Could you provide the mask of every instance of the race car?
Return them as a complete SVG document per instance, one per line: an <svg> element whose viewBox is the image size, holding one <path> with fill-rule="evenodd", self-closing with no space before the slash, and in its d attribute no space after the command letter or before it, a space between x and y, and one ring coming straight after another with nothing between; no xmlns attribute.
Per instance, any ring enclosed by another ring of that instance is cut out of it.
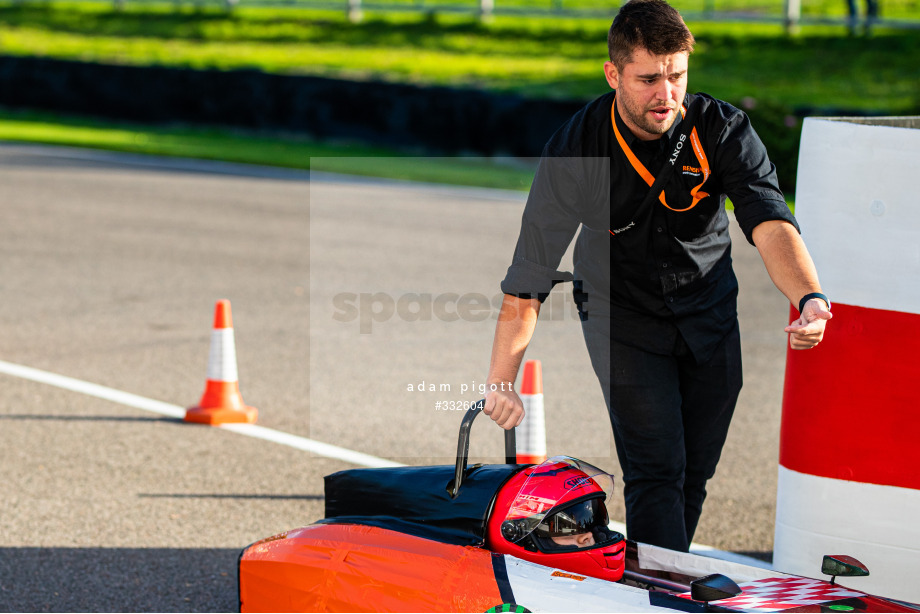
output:
<svg viewBox="0 0 920 614"><path fill-rule="evenodd" d="M345 470L325 477L326 514L316 523L259 541L243 550L238 563L240 612L491 612L495 611L644 612L683 611L782 612L920 612L920 606L873 596L836 584L836 576L868 575L863 564L848 556L825 556L822 571L831 581L806 578L634 542L608 527L613 477L578 458L560 456L532 466L514 463L514 431L506 431L506 464L467 466L470 427L482 408L482 400L463 416L456 465Z"/></svg>

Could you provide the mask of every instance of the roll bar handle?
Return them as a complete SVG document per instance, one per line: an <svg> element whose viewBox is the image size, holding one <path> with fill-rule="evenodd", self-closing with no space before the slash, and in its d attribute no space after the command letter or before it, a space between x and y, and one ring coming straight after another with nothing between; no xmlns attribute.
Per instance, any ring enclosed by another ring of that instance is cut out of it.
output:
<svg viewBox="0 0 920 614"><path fill-rule="evenodd" d="M482 412L486 399L481 399L466 411L460 426L454 479L450 490L451 498L456 497L462 484L462 480L467 468L470 433L473 421ZM505 430L505 464L516 464L516 439L515 428Z"/></svg>

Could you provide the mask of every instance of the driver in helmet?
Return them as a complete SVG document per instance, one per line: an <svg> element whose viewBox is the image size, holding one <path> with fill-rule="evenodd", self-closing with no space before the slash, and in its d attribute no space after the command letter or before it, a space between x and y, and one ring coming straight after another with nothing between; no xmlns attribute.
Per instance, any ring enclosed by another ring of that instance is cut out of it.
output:
<svg viewBox="0 0 920 614"><path fill-rule="evenodd" d="M487 547L496 552L503 553L551 567L613 581L620 580L625 562L625 540L623 535L608 528L609 519L607 505L612 493L612 476L589 464L569 457L554 457L539 465L527 468L513 476L498 492L487 527Z"/></svg>
<svg viewBox="0 0 920 614"><path fill-rule="evenodd" d="M608 521L606 510L597 527L589 527L579 520L580 515L592 512L584 508L591 507L591 501L587 501L557 512L537 526L537 530L547 537L557 546L565 548L587 548L595 545L594 530L605 529Z"/></svg>
<svg viewBox="0 0 920 614"><path fill-rule="evenodd" d="M595 540L591 531L578 534L569 536L554 536L551 538L556 544L561 546L583 548L595 545Z"/></svg>

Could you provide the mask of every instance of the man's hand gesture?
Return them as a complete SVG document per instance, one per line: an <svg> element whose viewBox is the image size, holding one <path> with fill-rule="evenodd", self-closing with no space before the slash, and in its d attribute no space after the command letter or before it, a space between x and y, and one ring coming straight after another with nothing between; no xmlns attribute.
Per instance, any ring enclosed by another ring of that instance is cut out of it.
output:
<svg viewBox="0 0 920 614"><path fill-rule="evenodd" d="M826 322L833 317L825 302L818 298L814 298L807 301L801 313L800 318L785 328L785 332L790 333L790 348L795 349L810 349L817 346L823 338Z"/></svg>

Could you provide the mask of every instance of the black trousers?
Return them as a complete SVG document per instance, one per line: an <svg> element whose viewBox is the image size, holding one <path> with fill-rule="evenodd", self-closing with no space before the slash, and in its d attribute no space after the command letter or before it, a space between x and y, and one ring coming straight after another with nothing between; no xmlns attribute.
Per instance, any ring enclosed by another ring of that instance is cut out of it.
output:
<svg viewBox="0 0 920 614"><path fill-rule="evenodd" d="M583 321L583 331L593 366L603 389L612 427L618 457L623 473L627 531L629 539L686 552L696 530L706 493L706 482L714 475L742 383L740 337L737 323L706 364L697 364L680 335L669 355L654 354L613 341L610 336L610 319L596 317Z"/></svg>

